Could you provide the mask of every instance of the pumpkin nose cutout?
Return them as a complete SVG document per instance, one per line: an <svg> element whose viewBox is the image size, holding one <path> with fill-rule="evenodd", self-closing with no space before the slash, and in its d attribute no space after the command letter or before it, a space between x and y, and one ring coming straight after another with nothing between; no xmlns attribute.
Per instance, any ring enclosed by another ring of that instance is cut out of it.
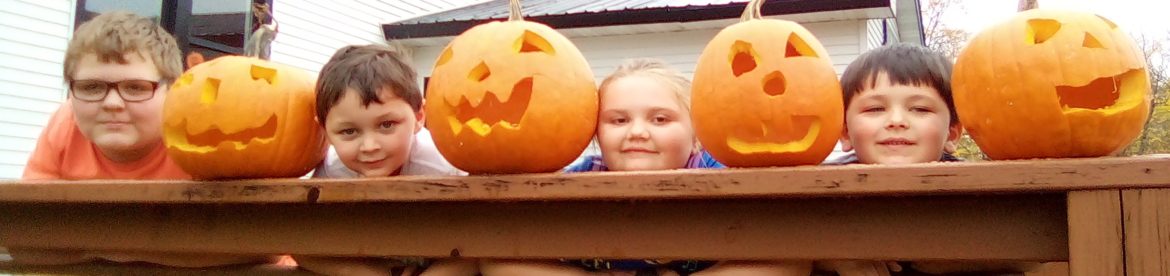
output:
<svg viewBox="0 0 1170 276"><path fill-rule="evenodd" d="M788 57L818 57L816 53L801 37L794 33L791 33L789 37L787 42L785 56Z"/></svg>
<svg viewBox="0 0 1170 276"><path fill-rule="evenodd" d="M468 77L471 80L477 82L481 82L488 78L491 74L490 69L484 62L482 62L470 71Z"/></svg>
<svg viewBox="0 0 1170 276"><path fill-rule="evenodd" d="M763 80L763 89L766 94L773 96L777 96L781 95L785 92L786 88L786 81L783 74L779 71L775 71L765 76Z"/></svg>
<svg viewBox="0 0 1170 276"><path fill-rule="evenodd" d="M534 52L542 52L551 55L555 55L555 50L549 42L543 37L533 32L526 30L522 36L517 40L516 45L517 52L521 53Z"/></svg>
<svg viewBox="0 0 1170 276"><path fill-rule="evenodd" d="M1092 48L1101 48L1101 49L1105 48L1094 36L1086 32L1084 38L1083 43L1083 47Z"/></svg>
<svg viewBox="0 0 1170 276"><path fill-rule="evenodd" d="M756 58L756 54L751 44L746 42L737 40L732 46L730 59L732 72L736 77L738 77L745 73L749 72L755 69L757 65Z"/></svg>
<svg viewBox="0 0 1170 276"><path fill-rule="evenodd" d="M1030 44L1041 44L1052 38L1061 27L1061 23L1055 20L1047 19L1030 19L1027 25L1026 42Z"/></svg>
<svg viewBox="0 0 1170 276"><path fill-rule="evenodd" d="M215 102L218 96L219 88L221 80L214 78L207 77L202 87L201 92L201 103L205 105L211 104Z"/></svg>

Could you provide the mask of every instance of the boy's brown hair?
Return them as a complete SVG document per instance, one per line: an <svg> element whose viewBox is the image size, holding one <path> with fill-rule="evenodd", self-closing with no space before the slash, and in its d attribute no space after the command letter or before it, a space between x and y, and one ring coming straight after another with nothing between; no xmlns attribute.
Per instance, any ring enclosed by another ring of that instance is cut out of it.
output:
<svg viewBox="0 0 1170 276"><path fill-rule="evenodd" d="M87 54L95 54L100 62L106 63L113 62L120 64L127 64L126 54L137 53L144 59L148 58L153 62L161 77L159 83L170 84L182 73L182 57L174 37L164 29L149 18L124 11L112 11L103 13L80 25L69 42L64 61L64 77L66 82L72 82L80 59Z"/></svg>
<svg viewBox="0 0 1170 276"><path fill-rule="evenodd" d="M387 89L410 105L416 113L422 108L422 96L416 80L416 72L406 61L402 54L387 46L381 45L357 45L340 48L323 67L319 75L316 90L317 95L316 104L318 122L323 125L330 109L337 104L348 89L354 90L361 98L363 105L368 105L372 102L383 103L379 98L379 92Z"/></svg>
<svg viewBox="0 0 1170 276"><path fill-rule="evenodd" d="M953 99L950 80L953 65L947 58L922 46L906 43L898 43L877 48L862 54L847 67L841 78L842 88L846 110L854 96L866 89L874 88L880 73L885 73L891 83L901 85L926 86L934 88L943 99L949 111L952 126L959 122Z"/></svg>

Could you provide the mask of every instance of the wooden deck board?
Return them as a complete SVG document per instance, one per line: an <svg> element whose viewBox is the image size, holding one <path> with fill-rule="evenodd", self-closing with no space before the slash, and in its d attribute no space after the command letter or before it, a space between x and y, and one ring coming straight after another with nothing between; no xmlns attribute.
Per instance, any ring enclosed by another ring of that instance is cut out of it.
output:
<svg viewBox="0 0 1170 276"><path fill-rule="evenodd" d="M371 179L278 179L208 182L184 181L78 181L0 182L0 202L42 202L161 203L301 203L399 201L513 201L702 198L776 198L854 196L1018 193L1080 190L1170 187L1170 154L1140 157L917 164L898 166L851 165L847 166L812 166L780 168L635 172L560 173L456 177L413 176Z"/></svg>
<svg viewBox="0 0 1170 276"><path fill-rule="evenodd" d="M1058 194L850 198L686 200L557 202L449 202L288 204L0 204L0 242L12 247L184 252L301 254L387 256L398 255L527 258L597 257L614 258L784 259L1001 260L1066 260L1068 255L1064 194Z"/></svg>

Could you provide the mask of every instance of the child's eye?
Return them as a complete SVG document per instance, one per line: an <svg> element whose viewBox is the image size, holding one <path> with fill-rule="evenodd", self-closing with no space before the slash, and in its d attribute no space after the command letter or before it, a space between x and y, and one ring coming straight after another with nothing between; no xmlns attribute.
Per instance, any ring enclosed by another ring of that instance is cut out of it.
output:
<svg viewBox="0 0 1170 276"><path fill-rule="evenodd" d="M670 122L670 118L668 116L660 115L658 116L656 116L651 119L651 122L657 124L663 124L669 122Z"/></svg>
<svg viewBox="0 0 1170 276"><path fill-rule="evenodd" d="M353 128L346 128L348 129L344 129L337 131L337 133L344 136L348 136L353 135L357 133L357 129Z"/></svg>
<svg viewBox="0 0 1170 276"><path fill-rule="evenodd" d="M926 113L930 113L934 111L931 108L923 106L915 106L911 108L911 111L915 112Z"/></svg>
<svg viewBox="0 0 1170 276"><path fill-rule="evenodd" d="M614 118L610 120L611 125L612 124L617 124L619 125L627 123L629 120L626 118Z"/></svg>
<svg viewBox="0 0 1170 276"><path fill-rule="evenodd" d="M885 108L880 106L872 106L870 107L864 107L861 111L862 113L877 112L881 112L885 111Z"/></svg>
<svg viewBox="0 0 1170 276"><path fill-rule="evenodd" d="M379 124L379 128L385 129L389 129L392 128L397 125L397 122L391 121L384 121Z"/></svg>

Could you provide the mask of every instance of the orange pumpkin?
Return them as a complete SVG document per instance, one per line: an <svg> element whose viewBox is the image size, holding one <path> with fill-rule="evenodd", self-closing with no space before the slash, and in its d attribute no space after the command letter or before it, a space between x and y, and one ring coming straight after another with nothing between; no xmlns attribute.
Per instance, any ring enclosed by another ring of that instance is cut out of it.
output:
<svg viewBox="0 0 1170 276"><path fill-rule="evenodd" d="M1112 22L1102 17L1087 13L1036 9L1023 12L978 34L960 54L953 71L953 88L956 110L970 135L983 151L992 159L1048 158L1104 156L1121 151L1139 135L1148 115L1151 89L1144 59L1132 40Z"/></svg>
<svg viewBox="0 0 1170 276"><path fill-rule="evenodd" d="M782 20L762 19L758 10L764 1L754 0L749 2L741 22L725 28L712 39L702 53L697 64L693 81L692 108L696 134L701 143L718 161L732 167L755 167L818 164L831 153L842 132L843 102L840 85L827 52L813 35L797 23Z"/></svg>
<svg viewBox="0 0 1170 276"><path fill-rule="evenodd" d="M172 86L164 104L164 138L168 153L180 167L197 179L229 179L283 177L299 177L311 171L324 157L325 141L323 133L315 118L315 77L299 69L254 58L234 56L224 56L195 66L181 75Z"/></svg>
<svg viewBox="0 0 1170 276"><path fill-rule="evenodd" d="M441 154L456 167L471 173L521 173L558 171L577 158L593 137L597 122L598 98L593 74L582 54L569 40L546 25L520 19L519 2L514 0L511 4L511 18L505 22L492 22L476 26L456 37L443 51L436 61L426 94L427 125Z"/></svg>

